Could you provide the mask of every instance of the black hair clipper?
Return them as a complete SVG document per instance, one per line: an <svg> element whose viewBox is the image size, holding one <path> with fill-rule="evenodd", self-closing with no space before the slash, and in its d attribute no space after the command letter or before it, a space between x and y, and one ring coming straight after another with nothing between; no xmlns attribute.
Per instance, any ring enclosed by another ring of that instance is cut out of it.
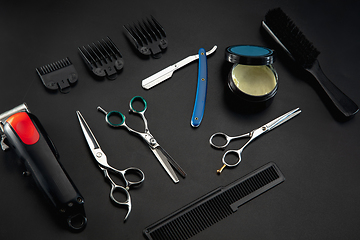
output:
<svg viewBox="0 0 360 240"><path fill-rule="evenodd" d="M32 176L39 188L50 201L56 210L66 223L71 230L80 231L85 228L87 221L84 209L84 199L79 192L61 164L58 160L59 156L55 147L45 131L39 120L30 112L26 104L24 103L0 115L1 149L6 150L10 147L14 149L24 162L28 174Z"/></svg>

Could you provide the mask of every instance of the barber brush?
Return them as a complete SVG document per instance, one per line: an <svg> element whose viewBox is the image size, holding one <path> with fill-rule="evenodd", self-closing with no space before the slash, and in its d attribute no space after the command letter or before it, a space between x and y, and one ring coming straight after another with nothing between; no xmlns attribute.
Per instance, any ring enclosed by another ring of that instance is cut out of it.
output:
<svg viewBox="0 0 360 240"><path fill-rule="evenodd" d="M317 58L320 53L287 15L280 8L269 10L265 17L265 21L262 21L262 26L264 29L287 54L300 66L312 75L317 81L330 101L345 118L349 118L357 113L359 109L355 103L330 81L323 72L317 59Z"/></svg>

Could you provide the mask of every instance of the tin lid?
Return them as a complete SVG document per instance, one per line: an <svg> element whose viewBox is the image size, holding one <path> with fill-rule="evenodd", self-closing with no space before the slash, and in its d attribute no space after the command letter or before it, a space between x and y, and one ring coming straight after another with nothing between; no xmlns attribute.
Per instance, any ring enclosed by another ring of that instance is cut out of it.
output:
<svg viewBox="0 0 360 240"><path fill-rule="evenodd" d="M250 45L233 45L235 46L230 46L226 48L226 60L232 63L237 63L247 65L268 65L273 64L274 60L275 51L271 49L265 47Z"/></svg>

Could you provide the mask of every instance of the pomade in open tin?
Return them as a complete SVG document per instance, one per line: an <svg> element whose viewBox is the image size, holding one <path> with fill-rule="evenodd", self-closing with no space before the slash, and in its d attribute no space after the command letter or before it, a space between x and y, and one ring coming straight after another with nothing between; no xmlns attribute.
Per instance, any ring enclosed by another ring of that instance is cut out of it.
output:
<svg viewBox="0 0 360 240"><path fill-rule="evenodd" d="M230 91L227 91L227 98L233 106L238 109L254 111L262 109L270 105L277 92L278 86L278 76L275 70L272 66L274 59L275 52L269 48L251 45L238 45L234 46L231 46L226 49L226 60L234 64L228 76L227 87Z"/></svg>

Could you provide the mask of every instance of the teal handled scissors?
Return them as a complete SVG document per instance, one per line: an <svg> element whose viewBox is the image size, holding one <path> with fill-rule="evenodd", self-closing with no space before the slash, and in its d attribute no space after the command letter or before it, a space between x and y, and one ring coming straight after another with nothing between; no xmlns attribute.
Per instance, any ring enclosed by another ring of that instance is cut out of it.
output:
<svg viewBox="0 0 360 240"><path fill-rule="evenodd" d="M237 150L229 150L223 154L222 161L223 165L217 172L219 175L225 167L234 167L238 165L241 161L241 155L244 148L251 142L258 137L267 132L284 123L299 114L302 111L298 108L295 109L290 111L281 116L262 126L248 133L242 135L236 136L228 136L227 134L220 132L215 133L211 136L209 141L212 146L216 148L225 148L232 140L247 137L251 138L239 149ZM227 156L232 155L230 154L237 156L237 162L233 163L229 163L226 159ZM215 137L218 140L222 139L226 141L222 145L214 142Z"/></svg>
<svg viewBox="0 0 360 240"><path fill-rule="evenodd" d="M149 130L147 120L144 115L147 108L147 103L143 97L139 96L136 96L131 99L129 104L130 108L130 112L140 115L144 123L145 128L144 132L140 132L133 129L126 125L126 117L120 112L116 111L106 112L102 107L98 106L98 110L102 112L106 115L105 118L106 122L112 127L125 127L129 131L141 137L149 146L151 150L154 154L160 163L171 178L176 184L179 180L173 169L170 165L171 164L175 169L183 178L187 175L184 171L175 161L159 144L156 140L151 134ZM136 110L134 107L134 101L141 101L144 106L142 110ZM110 117L116 117L120 118L120 123L116 124L110 121Z"/></svg>
<svg viewBox="0 0 360 240"><path fill-rule="evenodd" d="M99 167L104 173L105 177L110 181L111 185L110 198L117 204L128 207L127 213L124 219L126 221L130 213L132 208L131 199L129 192L130 187L139 185L144 181L145 177L144 173L138 168L132 167L127 168L123 170L119 170L112 167L108 164L106 155L102 150L91 130L83 117L79 111L76 111L80 125L86 140L94 157L98 163ZM108 170L110 170L114 173L119 174L125 182L125 187L116 184L112 179L109 174ZM124 202L116 200L114 196L114 191L116 190L126 194L126 199ZM126 178L126 174L132 174L138 175L141 179L138 181L131 181Z"/></svg>

